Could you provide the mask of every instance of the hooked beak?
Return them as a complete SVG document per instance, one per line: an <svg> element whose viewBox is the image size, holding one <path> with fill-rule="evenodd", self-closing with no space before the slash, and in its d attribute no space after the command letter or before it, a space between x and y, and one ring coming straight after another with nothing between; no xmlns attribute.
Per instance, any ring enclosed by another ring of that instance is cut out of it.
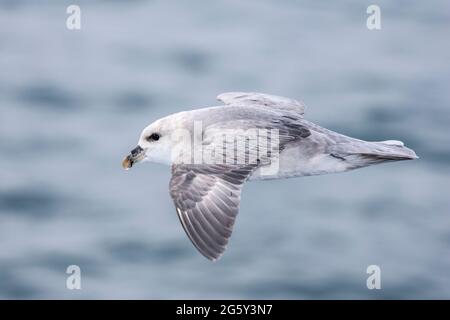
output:
<svg viewBox="0 0 450 320"><path fill-rule="evenodd" d="M132 150L128 156L126 156L122 162L122 167L126 170L130 169L134 164L140 161L145 158L145 152L143 148L139 146L138 146Z"/></svg>

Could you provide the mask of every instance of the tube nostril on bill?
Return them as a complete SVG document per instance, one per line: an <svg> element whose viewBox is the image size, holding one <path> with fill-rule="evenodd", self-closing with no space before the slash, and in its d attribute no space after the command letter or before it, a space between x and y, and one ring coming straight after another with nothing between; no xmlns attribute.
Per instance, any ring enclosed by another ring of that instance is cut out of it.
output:
<svg viewBox="0 0 450 320"><path fill-rule="evenodd" d="M144 150L139 146L138 146L131 151L131 155L134 157L141 153Z"/></svg>

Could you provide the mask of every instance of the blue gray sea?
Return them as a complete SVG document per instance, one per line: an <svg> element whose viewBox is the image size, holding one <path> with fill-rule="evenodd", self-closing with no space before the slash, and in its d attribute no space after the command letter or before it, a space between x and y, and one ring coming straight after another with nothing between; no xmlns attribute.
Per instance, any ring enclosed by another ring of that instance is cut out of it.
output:
<svg viewBox="0 0 450 320"><path fill-rule="evenodd" d="M450 298L450 4L448 0L424 1L375 1L381 8L381 30L368 30L366 9L373 1L216 0L172 1L64 1L0 0L0 299L210 298L281 299L411 299ZM211 263L197 252L183 232L168 192L169 167L147 163L126 172L121 168L121 159L135 146L141 130L154 120L173 112L217 104L214 97L225 91L258 91L300 99L307 105L305 118L340 133L368 140L401 139L420 156L419 160L370 167L342 174L248 183L242 195L241 209L228 250L219 262ZM73 3L81 7L81 30L66 29L67 7ZM81 270L81 290L66 289L67 266L76 264ZM366 285L368 265L381 267L381 289L369 290Z"/></svg>

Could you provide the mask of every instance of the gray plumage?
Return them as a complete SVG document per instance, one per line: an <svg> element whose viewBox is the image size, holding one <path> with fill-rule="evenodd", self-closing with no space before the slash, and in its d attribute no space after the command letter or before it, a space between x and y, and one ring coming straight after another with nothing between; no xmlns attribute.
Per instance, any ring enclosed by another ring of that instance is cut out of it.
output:
<svg viewBox="0 0 450 320"><path fill-rule="evenodd" d="M304 104L291 99L258 93L247 93L233 92L219 95L218 100L224 103L224 106L206 108L184 112L161 119L144 130L143 136L156 130L162 132L173 130L174 126L183 128L192 132L195 121L201 121L203 126L202 136L193 138L199 140L202 147L213 147L222 150L218 143L223 143L223 132L227 130L234 132L255 128L269 130L277 130L279 140L275 147L258 145L251 148L246 145L238 146L232 141L226 143L225 147L234 149L234 161L230 163L214 164L173 162L172 167L172 177L170 183L170 194L173 200L182 225L192 243L208 259L217 260L226 249L238 211L243 184L248 180L275 179L340 172L389 161L409 160L417 158L415 152L405 147L402 142L393 140L376 142L369 142L345 136L323 128L304 119ZM273 172L263 172L277 160L278 168ZM239 161L241 156L247 159L253 156L257 161L253 163L246 161Z"/></svg>

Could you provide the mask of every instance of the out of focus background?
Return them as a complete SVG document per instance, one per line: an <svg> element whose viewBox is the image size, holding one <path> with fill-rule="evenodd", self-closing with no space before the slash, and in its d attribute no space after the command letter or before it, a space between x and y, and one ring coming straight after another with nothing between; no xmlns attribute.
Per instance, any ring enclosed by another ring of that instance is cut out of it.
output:
<svg viewBox="0 0 450 320"><path fill-rule="evenodd" d="M450 41L450 3L446 0L429 1L292 1L226 0L212 1L63 1L1 0L0 5L0 298L62 298L66 299L91 298L265 298L310 299L450 298ZM325 127L358 138L370 140L400 139L419 154L420 160L375 166L343 174L246 184L241 209L228 250L220 261L211 264L196 251L183 231L168 193L169 167L145 163L126 173L121 167L121 160L135 145L142 129L157 118L178 111L216 104L215 97L223 91L260 91L303 100L307 106L306 118ZM372 3L381 6L381 30L368 31L366 8ZM381 267L381 290L366 289L366 267L373 264ZM81 7L81 30L66 29L67 7L73 3ZM81 269L81 290L66 289L67 266L78 265Z"/></svg>

